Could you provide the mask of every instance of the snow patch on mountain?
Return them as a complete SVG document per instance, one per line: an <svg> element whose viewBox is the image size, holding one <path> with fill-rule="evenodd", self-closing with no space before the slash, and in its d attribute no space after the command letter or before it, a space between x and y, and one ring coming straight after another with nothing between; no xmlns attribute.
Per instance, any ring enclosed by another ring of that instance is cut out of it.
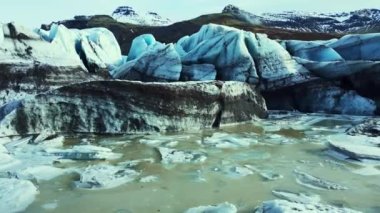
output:
<svg viewBox="0 0 380 213"><path fill-rule="evenodd" d="M380 28L380 9L364 9L350 12L334 13L319 13L313 12L291 11L287 11L279 13L271 13L253 14L232 5L228 5L223 9L223 13L229 13L242 20L252 23L259 23L265 26L270 27L284 29L301 32L326 33L346 33L369 32L377 31L375 30Z"/></svg>
<svg viewBox="0 0 380 213"><path fill-rule="evenodd" d="M172 24L172 22L170 19L160 16L158 13L149 11L147 12L137 11L133 8L129 6L120 6L112 13L112 17L118 21L121 22L125 23L129 23L138 25L155 26L164 26Z"/></svg>

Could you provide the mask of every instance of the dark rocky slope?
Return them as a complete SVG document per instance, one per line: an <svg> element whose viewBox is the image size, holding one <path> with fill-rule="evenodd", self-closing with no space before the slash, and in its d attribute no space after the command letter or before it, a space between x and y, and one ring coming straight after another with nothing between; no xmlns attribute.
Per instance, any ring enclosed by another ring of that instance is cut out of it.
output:
<svg viewBox="0 0 380 213"><path fill-rule="evenodd" d="M296 32L282 29L278 29L265 26L256 25L242 20L228 13L218 13L216 14L211 14L203 15L194 19L175 23L168 26L144 26L118 22L111 17L110 16L102 15L93 16L86 19L78 17L72 20L60 21L56 23L62 24L69 28L84 29L98 27L104 27L113 32L120 45L123 54L127 54L131 46L131 43L134 38L140 35L147 34L152 34L159 41L166 43L172 43L177 41L184 36L198 32L203 25L211 23L234 27L240 29L256 33L266 33L270 39L288 39L311 40L325 40L337 37L341 35L324 33L312 33ZM49 29L51 25L43 25L42 28Z"/></svg>

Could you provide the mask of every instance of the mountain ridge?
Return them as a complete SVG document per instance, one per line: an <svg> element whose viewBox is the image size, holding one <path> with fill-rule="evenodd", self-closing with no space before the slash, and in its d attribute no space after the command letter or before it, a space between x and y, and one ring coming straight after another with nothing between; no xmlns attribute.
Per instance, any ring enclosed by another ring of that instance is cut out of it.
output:
<svg viewBox="0 0 380 213"><path fill-rule="evenodd" d="M270 13L254 14L230 4L225 7L222 12L234 15L237 18L252 23L280 29L283 29L300 32L321 33L341 33L345 34L350 33L359 33L363 32L367 33L372 32L378 32L380 28L380 9L363 9L354 11L338 13L325 13L294 11L286 11L279 13Z"/></svg>

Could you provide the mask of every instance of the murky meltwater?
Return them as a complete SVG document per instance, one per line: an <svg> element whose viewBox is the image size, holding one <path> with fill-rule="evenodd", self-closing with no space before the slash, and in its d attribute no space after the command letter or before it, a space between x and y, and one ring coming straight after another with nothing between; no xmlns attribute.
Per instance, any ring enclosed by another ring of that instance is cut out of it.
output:
<svg viewBox="0 0 380 213"><path fill-rule="evenodd" d="M82 169L90 165L102 164L123 165L140 173L134 180L111 189L78 189L74 183L81 178L75 173L67 173L49 181L39 181L39 193L35 201L24 212L157 212L182 212L191 207L229 202L235 205L240 212L251 212L264 201L278 198L273 195L272 190L319 195L322 203L367 212L380 212L380 174L366 175L356 172L363 167L353 162L332 157L326 144L330 136L343 134L346 128L365 118L357 117L313 115L300 115L282 116L277 115L268 120L228 127L216 130L165 135L155 135L100 137L90 137L66 138L65 146L70 147L74 144L89 143L109 148L114 152L123 154L121 159L106 161L85 161L54 164L56 167ZM197 158L191 158L195 162L172 163L162 163L162 156L157 147L164 147L170 150L193 151L208 157L202 162L197 162ZM338 184L346 189L325 189L306 185L297 175L298 171ZM146 159L138 163L131 163L130 160ZM375 164L373 168L380 171L380 166Z"/></svg>

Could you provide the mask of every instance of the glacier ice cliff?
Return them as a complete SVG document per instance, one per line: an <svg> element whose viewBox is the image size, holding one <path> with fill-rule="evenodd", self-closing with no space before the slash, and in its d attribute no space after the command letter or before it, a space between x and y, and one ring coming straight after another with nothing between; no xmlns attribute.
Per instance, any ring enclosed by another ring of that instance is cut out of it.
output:
<svg viewBox="0 0 380 213"><path fill-rule="evenodd" d="M81 30L69 29L62 25L53 24L48 32L41 29L33 31L14 23L2 25L0 48L0 123L1 135L20 134L37 134L47 129L58 132L105 133L122 133L156 131L178 131L190 128L207 128L265 117L267 108L276 109L361 115L372 115L379 113L380 95L376 92L380 87L380 66L378 46L379 34L349 35L342 38L325 41L278 41L269 39L266 35L248 32L230 27L212 24L204 25L197 33L181 38L178 42L166 44L155 40L153 35L147 34L136 37L127 56L121 55L120 46L112 33L104 28L94 28ZM175 83L178 81L203 81L198 83L194 82Z"/></svg>

